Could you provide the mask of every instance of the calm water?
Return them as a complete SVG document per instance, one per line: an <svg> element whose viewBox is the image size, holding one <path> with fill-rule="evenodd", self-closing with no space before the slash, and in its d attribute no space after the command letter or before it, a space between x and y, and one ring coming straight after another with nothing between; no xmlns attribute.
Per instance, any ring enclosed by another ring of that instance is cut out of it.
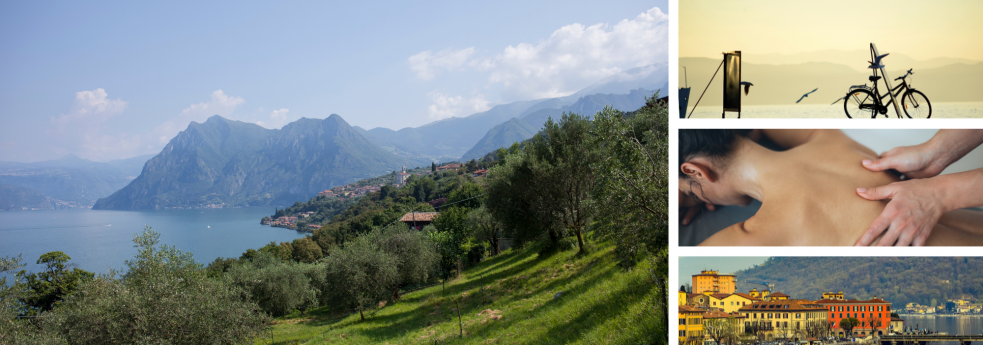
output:
<svg viewBox="0 0 983 345"><path fill-rule="evenodd" d="M912 328L916 327L933 330L939 332L944 332L950 335L961 334L979 334L983 333L983 316L978 315L966 316L938 316L916 315L900 315L901 319L905 319L905 325ZM946 344L953 345L959 344L956 342L932 342L932 344L942 345Z"/></svg>
<svg viewBox="0 0 983 345"><path fill-rule="evenodd" d="M842 102L833 105L809 104L743 106L741 114L741 118L846 118ZM947 103L943 102L937 103L933 102L932 118L983 118L983 102L955 102ZM691 118L721 118L721 105L699 106ZM893 119L897 117L892 106L887 114ZM728 113L726 118L737 118L737 113ZM690 107L687 111L687 115L694 108ZM878 119L884 119L883 115Z"/></svg>
<svg viewBox="0 0 983 345"><path fill-rule="evenodd" d="M63 251L72 258L71 263L77 264L79 268L96 273L107 273L110 267L123 270L125 260L132 259L136 252L132 242L133 234L142 232L145 223L160 233L160 242L192 253L197 261L206 265L218 257L238 257L247 249L260 247L272 241L289 241L304 236L292 230L259 225L260 218L273 214L273 209L259 208L238 209L170 210L148 211L62 210L0 212L0 256L15 256L22 253L28 271L39 271L43 266L34 264L40 255L52 251Z"/></svg>

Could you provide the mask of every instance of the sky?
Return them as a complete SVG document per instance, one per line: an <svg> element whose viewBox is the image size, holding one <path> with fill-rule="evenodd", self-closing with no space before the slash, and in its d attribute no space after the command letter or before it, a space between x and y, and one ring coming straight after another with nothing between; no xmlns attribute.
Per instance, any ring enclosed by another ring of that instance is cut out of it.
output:
<svg viewBox="0 0 983 345"><path fill-rule="evenodd" d="M692 275L698 274L703 270L716 270L721 273L732 273L764 263L769 257L679 257L679 264L678 277L679 285L683 285L688 282L692 285Z"/></svg>
<svg viewBox="0 0 983 345"><path fill-rule="evenodd" d="M291 2L4 2L0 3L0 161L30 162L58 158L70 153L99 162L157 152L192 121L202 122L213 114L277 129L302 117L323 118L337 113L353 126L398 129L418 126L449 117L463 117L510 102L568 95L616 72L668 60L668 11L666 1L627 1L608 2L574 1L429 2L423 3Z"/></svg>
<svg viewBox="0 0 983 345"><path fill-rule="evenodd" d="M866 50L870 42L875 42L880 50L901 52L917 60L945 57L978 60L983 56L983 21L979 18L983 10L983 1L972 0L922 1L905 0L825 1L752 0L740 1L717 0L679 0L679 57L708 57L717 59L723 51L741 50L758 54L792 54L831 49L840 50Z"/></svg>

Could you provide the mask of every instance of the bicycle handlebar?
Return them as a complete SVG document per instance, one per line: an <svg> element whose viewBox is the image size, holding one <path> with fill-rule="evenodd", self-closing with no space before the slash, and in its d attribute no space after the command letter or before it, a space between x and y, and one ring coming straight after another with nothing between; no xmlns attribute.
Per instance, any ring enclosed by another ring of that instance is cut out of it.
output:
<svg viewBox="0 0 983 345"><path fill-rule="evenodd" d="M901 77L894 79L895 81L903 79L910 75L911 75L915 74L911 71L914 69L909 69L905 75Z"/></svg>

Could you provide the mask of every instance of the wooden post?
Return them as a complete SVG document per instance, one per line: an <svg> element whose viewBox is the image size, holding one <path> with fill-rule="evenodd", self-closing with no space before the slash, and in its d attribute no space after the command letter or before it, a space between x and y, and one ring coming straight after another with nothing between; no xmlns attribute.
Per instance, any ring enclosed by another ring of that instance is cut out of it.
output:
<svg viewBox="0 0 983 345"><path fill-rule="evenodd" d="M456 303L459 318L460 336L462 339L463 337L463 323L461 317L461 312L459 304L459 303L456 299L455 303Z"/></svg>

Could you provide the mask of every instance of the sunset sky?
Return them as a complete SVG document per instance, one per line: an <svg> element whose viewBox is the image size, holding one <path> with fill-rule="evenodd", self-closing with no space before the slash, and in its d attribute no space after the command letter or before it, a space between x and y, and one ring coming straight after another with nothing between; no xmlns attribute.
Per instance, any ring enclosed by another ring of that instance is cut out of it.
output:
<svg viewBox="0 0 983 345"><path fill-rule="evenodd" d="M979 19L983 11L983 1L970 0L954 1L800 1L766 0L732 1L714 0L679 0L679 57L707 57L718 59L722 51L741 50L758 54L780 53L787 54L808 52L827 49L846 50L867 49L870 42L876 43L880 49L891 52L897 51L919 60L943 57L983 60L983 20Z"/></svg>

